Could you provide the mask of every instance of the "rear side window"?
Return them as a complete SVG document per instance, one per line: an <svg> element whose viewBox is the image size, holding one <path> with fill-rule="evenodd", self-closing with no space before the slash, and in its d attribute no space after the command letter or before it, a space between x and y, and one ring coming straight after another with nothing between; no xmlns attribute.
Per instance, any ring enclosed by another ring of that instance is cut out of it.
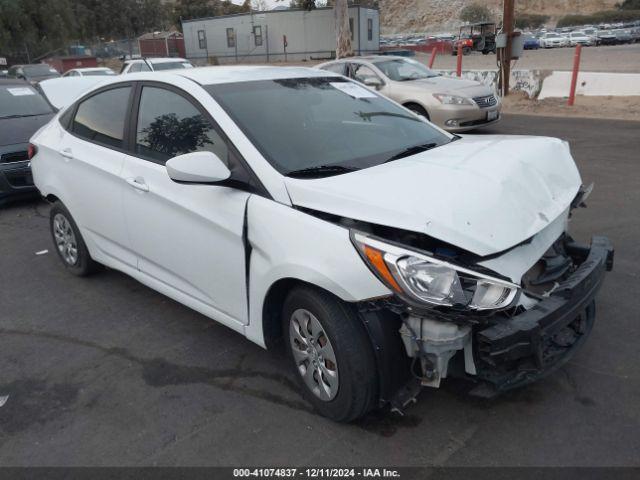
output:
<svg viewBox="0 0 640 480"><path fill-rule="evenodd" d="M189 100L178 94L165 89L145 86L142 90L136 132L136 154L160 164L164 165L167 160L175 156L196 151L210 151L214 153L224 162L228 164L228 147L224 141L213 128L208 120Z"/></svg>
<svg viewBox="0 0 640 480"><path fill-rule="evenodd" d="M83 101L78 107L72 125L73 133L84 139L107 146L121 148L123 147L124 129L131 88L130 86L112 89L99 93Z"/></svg>
<svg viewBox="0 0 640 480"><path fill-rule="evenodd" d="M344 75L345 68L345 64L343 63L335 63L327 65L326 65L321 68L325 70Z"/></svg>

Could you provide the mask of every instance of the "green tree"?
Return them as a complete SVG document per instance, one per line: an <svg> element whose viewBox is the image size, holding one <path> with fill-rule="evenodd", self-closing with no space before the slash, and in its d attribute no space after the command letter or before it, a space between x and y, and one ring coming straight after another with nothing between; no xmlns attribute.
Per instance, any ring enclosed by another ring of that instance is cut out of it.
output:
<svg viewBox="0 0 640 480"><path fill-rule="evenodd" d="M459 16L459 18L463 21L471 23L475 23L485 21L489 21L492 16L491 11L484 5L477 3L473 3L461 9Z"/></svg>
<svg viewBox="0 0 640 480"><path fill-rule="evenodd" d="M640 10L640 0L625 0L619 5L619 9L624 10Z"/></svg>

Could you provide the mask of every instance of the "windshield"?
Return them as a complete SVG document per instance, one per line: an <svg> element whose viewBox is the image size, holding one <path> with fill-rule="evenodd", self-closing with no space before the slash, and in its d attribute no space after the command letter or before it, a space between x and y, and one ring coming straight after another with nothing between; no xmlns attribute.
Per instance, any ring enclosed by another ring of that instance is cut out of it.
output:
<svg viewBox="0 0 640 480"><path fill-rule="evenodd" d="M439 75L415 60L405 59L395 59L375 62L373 63L378 68L390 79L396 81L407 81L435 77Z"/></svg>
<svg viewBox="0 0 640 480"><path fill-rule="evenodd" d="M189 62L183 61L177 61L175 62L171 62L153 63L153 67L155 71L175 69L179 69L192 68L192 66Z"/></svg>
<svg viewBox="0 0 640 480"><path fill-rule="evenodd" d="M419 118L381 96L355 83L340 77L324 77L255 81L204 86L206 90L216 99L271 164L281 173L286 175L301 170L329 166L355 170L381 164L409 148L427 144L441 145L449 142L450 138ZM334 168L335 173L342 173L339 168Z"/></svg>
<svg viewBox="0 0 640 480"><path fill-rule="evenodd" d="M100 76L115 75L114 71L108 70L92 70L88 71L83 71L82 74L84 76Z"/></svg>
<svg viewBox="0 0 640 480"><path fill-rule="evenodd" d="M38 65L27 65L23 67L23 71L27 77L55 76L59 75L57 71L48 65L46 64L42 64Z"/></svg>
<svg viewBox="0 0 640 480"><path fill-rule="evenodd" d="M42 96L34 90L31 86L23 85L8 85L4 86L0 86L0 118L14 117L19 116L31 116L52 113L52 109Z"/></svg>

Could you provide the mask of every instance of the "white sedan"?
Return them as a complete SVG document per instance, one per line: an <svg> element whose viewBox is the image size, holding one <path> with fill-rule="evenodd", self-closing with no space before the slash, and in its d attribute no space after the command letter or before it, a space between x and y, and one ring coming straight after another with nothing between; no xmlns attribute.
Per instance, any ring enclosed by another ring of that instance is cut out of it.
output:
<svg viewBox="0 0 640 480"><path fill-rule="evenodd" d="M575 46L579 44L585 46L591 46L595 43L593 37L589 36L584 32L580 31L575 31L568 34L570 46Z"/></svg>
<svg viewBox="0 0 640 480"><path fill-rule="evenodd" d="M545 32L539 39L540 47L545 48L564 47L569 46L570 43L567 37L554 32Z"/></svg>
<svg viewBox="0 0 640 480"><path fill-rule="evenodd" d="M589 246L576 243L567 232L569 214L587 195L566 143L552 138L494 136L459 137L445 132L380 94L340 75L315 69L263 67L213 67L120 76L100 84L65 108L31 139L30 155L35 185L51 204L50 225L55 249L66 271L82 277L107 265L231 328L265 348L284 340L292 370L307 400L324 416L348 422L385 403L401 410L423 386L436 387L448 376L474 380L482 394L501 392L538 379L568 359L587 338L595 317L594 297L614 256L608 239L595 236Z"/></svg>

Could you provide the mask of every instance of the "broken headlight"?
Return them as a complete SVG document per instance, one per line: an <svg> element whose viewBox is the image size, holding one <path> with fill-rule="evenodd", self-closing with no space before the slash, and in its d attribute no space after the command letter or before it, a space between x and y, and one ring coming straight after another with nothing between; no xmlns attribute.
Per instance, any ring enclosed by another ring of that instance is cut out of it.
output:
<svg viewBox="0 0 640 480"><path fill-rule="evenodd" d="M512 304L519 290L519 286L510 282L489 276L434 258L422 253L406 249L380 240L363 233L351 230L351 238L354 244L369 267L384 284L401 297L410 303L424 305L467 308L473 310L488 310L505 308Z"/></svg>

